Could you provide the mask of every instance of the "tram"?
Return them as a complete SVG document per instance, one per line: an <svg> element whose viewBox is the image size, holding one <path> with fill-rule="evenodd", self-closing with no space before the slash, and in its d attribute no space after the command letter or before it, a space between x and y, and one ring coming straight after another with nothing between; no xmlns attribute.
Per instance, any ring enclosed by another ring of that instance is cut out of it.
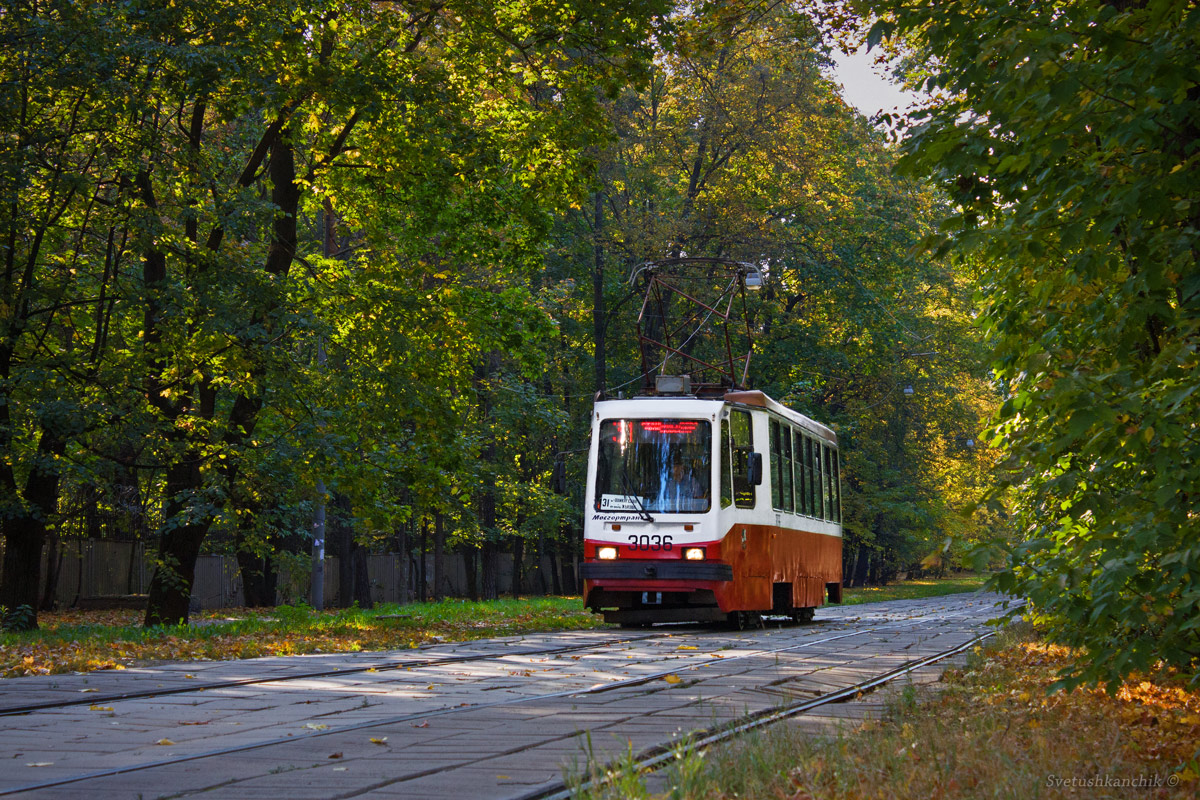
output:
<svg viewBox="0 0 1200 800"><path fill-rule="evenodd" d="M825 600L841 602L842 552L840 477L837 436L831 429L781 405L759 391L732 389L716 395L692 395L683 389L625 399L597 400L593 409L585 504L584 557L580 567L586 607L626 627L678 621L727 622L739 628L757 624L762 614L788 615L795 621L808 621Z"/></svg>

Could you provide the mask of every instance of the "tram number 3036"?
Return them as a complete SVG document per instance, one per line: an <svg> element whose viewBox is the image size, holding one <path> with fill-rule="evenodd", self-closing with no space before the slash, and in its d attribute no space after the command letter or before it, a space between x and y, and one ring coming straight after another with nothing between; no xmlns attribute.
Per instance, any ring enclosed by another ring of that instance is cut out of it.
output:
<svg viewBox="0 0 1200 800"><path fill-rule="evenodd" d="M632 535L628 536L629 544L632 549L646 551L671 551L673 547L672 537L668 535L651 535L643 534L641 535Z"/></svg>

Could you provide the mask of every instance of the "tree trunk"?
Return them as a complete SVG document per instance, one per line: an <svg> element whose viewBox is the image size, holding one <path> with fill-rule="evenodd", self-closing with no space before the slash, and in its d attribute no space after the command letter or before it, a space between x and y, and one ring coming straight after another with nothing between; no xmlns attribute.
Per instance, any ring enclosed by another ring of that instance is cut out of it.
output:
<svg viewBox="0 0 1200 800"><path fill-rule="evenodd" d="M407 604L410 598L409 589L409 574L410 568L408 535L405 526L401 524L398 528L396 535L396 545L400 567L399 572L399 583L397 587L398 599L401 605Z"/></svg>
<svg viewBox="0 0 1200 800"><path fill-rule="evenodd" d="M553 591L554 595L559 596L563 595L561 579L560 560L558 556L558 548L556 543L549 553L550 571Z"/></svg>
<svg viewBox="0 0 1200 800"><path fill-rule="evenodd" d="M516 598L523 594L524 586L524 568L525 547L524 539L518 535L514 544L513 565L512 596Z"/></svg>
<svg viewBox="0 0 1200 800"><path fill-rule="evenodd" d="M469 599L476 602L480 599L477 564L477 550L469 544L463 544L468 593Z"/></svg>
<svg viewBox="0 0 1200 800"><path fill-rule="evenodd" d="M481 570L482 574L481 599L486 600L494 600L498 598L498 548L496 542L489 540L485 540L481 552Z"/></svg>
<svg viewBox="0 0 1200 800"><path fill-rule="evenodd" d="M536 546L536 553L535 558L536 564L535 568L537 575L541 595L544 596L549 593L549 588L544 567L545 547L545 535L539 530Z"/></svg>
<svg viewBox="0 0 1200 800"><path fill-rule="evenodd" d="M353 542L351 550L352 574L352 601L361 609L373 609L373 599L371 595L369 574L367 558L367 548L357 542Z"/></svg>
<svg viewBox="0 0 1200 800"><path fill-rule="evenodd" d="M26 514L3 520L5 547L2 576L0 580L0 602L7 610L6 616L0 623L4 629L18 631L38 629L36 612L39 607L39 577L45 530L44 522Z"/></svg>
<svg viewBox="0 0 1200 800"><path fill-rule="evenodd" d="M236 555L242 581L243 599L247 607L272 607L276 605L277 585L277 576L270 556L259 556L240 547Z"/></svg>
<svg viewBox="0 0 1200 800"><path fill-rule="evenodd" d="M190 449L167 468L166 492L167 500L164 516L167 523L160 535L156 567L150 585L147 611L144 624L148 626L186 624L189 617L189 607L196 560L209 526L209 520L193 521L190 512L191 501L201 488L200 459L196 451Z"/></svg>
<svg viewBox="0 0 1200 800"><path fill-rule="evenodd" d="M856 571L854 577L853 586L860 587L865 584L868 578L870 562L870 552L860 546L860 551L856 558Z"/></svg>
<svg viewBox="0 0 1200 800"><path fill-rule="evenodd" d="M335 491L327 508L329 515L326 522L327 542L333 554L338 557L338 593L336 607L347 608L351 606L355 597L353 552L354 548L353 529L350 522L351 506L349 498L345 495Z"/></svg>
<svg viewBox="0 0 1200 800"><path fill-rule="evenodd" d="M437 601L442 599L445 589L445 528L444 524L445 520L444 514L438 511L435 515L434 532L434 566L433 599Z"/></svg>
<svg viewBox="0 0 1200 800"><path fill-rule="evenodd" d="M62 559L61 544L58 536L52 531L48 534L45 546L47 566L46 579L45 585L41 589L42 595L39 610L52 611L57 607L56 597Z"/></svg>
<svg viewBox="0 0 1200 800"><path fill-rule="evenodd" d="M420 525L420 537L418 571L418 600L423 603L428 601L427 566L428 538L428 519L422 518Z"/></svg>
<svg viewBox="0 0 1200 800"><path fill-rule="evenodd" d="M0 621L7 630L33 630L37 628L37 611L39 607L39 585L42 554L49 520L57 511L60 481L57 463L65 451L65 442L44 429L40 437L34 465L27 479L24 494L28 507L12 511L0 523L5 543L5 555L0 576L0 604L8 609L7 617ZM3 470L6 483L11 484L12 468L6 464Z"/></svg>
<svg viewBox="0 0 1200 800"><path fill-rule="evenodd" d="M275 607L277 591L277 577L271 557L259 555L250 549L250 537L253 521L262 511L262 503L255 500L243 502L243 513L239 515L239 524L235 536L236 557L242 584L243 600L247 607ZM268 539L268 545L273 552L278 544L273 536Z"/></svg>

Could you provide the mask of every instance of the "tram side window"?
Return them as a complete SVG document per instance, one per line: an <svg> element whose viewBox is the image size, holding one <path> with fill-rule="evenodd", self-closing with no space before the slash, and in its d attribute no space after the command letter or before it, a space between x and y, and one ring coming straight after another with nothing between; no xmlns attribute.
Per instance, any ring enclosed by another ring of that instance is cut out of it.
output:
<svg viewBox="0 0 1200 800"><path fill-rule="evenodd" d="M840 524L841 518L840 470L839 451L833 449L832 456L832 465L833 509L834 521Z"/></svg>
<svg viewBox="0 0 1200 800"><path fill-rule="evenodd" d="M749 456L753 449L753 438L750 412L735 410L729 416L730 432L733 500L736 506L742 508L754 508L756 501L755 487L749 482Z"/></svg>
<svg viewBox="0 0 1200 800"><path fill-rule="evenodd" d="M824 479L826 479L826 518L830 522L835 522L838 517L838 513L834 499L834 486L833 463L839 459L832 447L822 447L826 456L826 463L824 463Z"/></svg>
<svg viewBox="0 0 1200 800"><path fill-rule="evenodd" d="M781 481L782 509L789 512L794 511L793 486L793 465L792 432L790 426L780 426L782 430L781 442L782 458Z"/></svg>
<svg viewBox="0 0 1200 800"><path fill-rule="evenodd" d="M824 519L824 483L821 469L822 461L822 444L820 440L814 440L813 466L814 474L814 516L819 519Z"/></svg>
<svg viewBox="0 0 1200 800"><path fill-rule="evenodd" d="M824 502L824 518L832 521L834 517L833 506L832 474L831 463L832 450L828 446L822 445L823 460L822 469L823 496Z"/></svg>
<svg viewBox="0 0 1200 800"><path fill-rule="evenodd" d="M794 459L795 507L798 514L809 514L808 497L807 468L804 453L806 438L800 431L794 431Z"/></svg>
<svg viewBox="0 0 1200 800"><path fill-rule="evenodd" d="M730 454L731 449L730 436L730 420L724 420L721 424L720 449L720 472L719 477L720 485L721 507L726 508L732 505L733 500L731 463Z"/></svg>
<svg viewBox="0 0 1200 800"><path fill-rule="evenodd" d="M783 509L782 490L782 471L784 467L784 461L782 456L781 435L781 426L777 420L770 420L769 425L770 468L772 503L774 509Z"/></svg>

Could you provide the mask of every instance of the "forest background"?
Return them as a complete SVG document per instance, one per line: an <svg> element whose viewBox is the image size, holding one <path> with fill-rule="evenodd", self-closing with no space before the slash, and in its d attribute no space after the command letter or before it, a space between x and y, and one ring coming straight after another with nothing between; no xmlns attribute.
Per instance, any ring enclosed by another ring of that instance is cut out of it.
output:
<svg viewBox="0 0 1200 800"><path fill-rule="evenodd" d="M838 430L842 448L846 579L884 582L899 571L958 563L974 544L996 537L1012 559L1005 588L1029 590L1027 535L1008 536L1009 486L1018 486L1018 518L1088 469L1064 454L1110 421L1070 416L1088 397L1059 393L1066 414L1031 423L1030 394L1053 386L1057 371L1033 385L1023 361L1041 330L1023 301L1053 306L1079 273L1029 267L1103 233L1082 221L1049 247L1043 227L998 255L970 236L1023 208L987 172L1001 135L962 124L982 85L995 89L990 120L1053 88L987 66L970 37L1003 44L1014 19L1011 3L955 8L957 29L926 8L773 2L621 3L600 0L231 3L223 1L22 2L0 12L0 256L0 477L4 556L0 601L9 627L31 627L49 593L36 565L72 536L154 542L147 624L185 622L195 560L201 552L236 553L248 603L272 603L279 560L307 558L315 516L327 513L330 547L349 566L368 550L464 552L479 596L495 597L499 553L515 554L517 592L550 586L519 567L532 556L578 557L587 414L595 392L632 391L640 382L631 273L646 260L681 254L739 259L761 265L767 281L750 299L753 386ZM939 110L910 126L901 148L845 103L829 74L831 46L866 35L908 48L907 76L941 95ZM1060 173L1069 146L1050 135L1016 146L1001 168L1017 188ZM1173 65L1196 29L1186 4L1158 3L1134 9L1177 36L1157 50ZM1175 371L1194 363L1195 327L1174 329L1159 308L1137 318L1156 345L1172 340ZM1189 309L1188 264L1155 272L1180 291L1173 314ZM363 573L347 567L341 598L364 601ZM1088 508L1066 506L1060 529L1089 529ZM1194 397L1174 372L1172 418ZM1051 596L1066 562L1035 572ZM986 449L977 437L1002 400L1001 418ZM1187 496L1167 495L1177 535ZM1195 80L1185 77L1172 95L1194 104ZM1121 339L1132 349L1121 365L1161 354ZM1026 29L1079 22L1026 15ZM1073 13L1101 15L1107 4L1070 3ZM1150 572L1133 550L1125 578ZM1165 429L1133 427L1147 448ZM1196 554L1175 563L1185 577L1195 571ZM1172 286L1124 287L1127 297ZM1104 305L1086 289L1071 302ZM1056 195L1040 225L1064 209ZM997 489L995 465L1009 455Z"/></svg>

